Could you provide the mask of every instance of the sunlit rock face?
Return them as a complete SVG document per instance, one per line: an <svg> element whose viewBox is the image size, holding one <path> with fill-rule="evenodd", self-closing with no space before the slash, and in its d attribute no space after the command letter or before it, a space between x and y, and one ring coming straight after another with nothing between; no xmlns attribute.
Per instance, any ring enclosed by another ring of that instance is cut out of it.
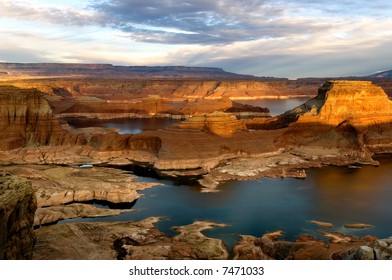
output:
<svg viewBox="0 0 392 280"><path fill-rule="evenodd" d="M229 137L234 135L237 131L242 130L246 130L245 124L234 116L227 113L221 112L216 112L208 114L200 114L196 115L189 120L181 123L175 126L182 129L191 129L203 131L219 136L224 137Z"/></svg>
<svg viewBox="0 0 392 280"><path fill-rule="evenodd" d="M384 121L385 117L389 119L392 115L392 103L381 87L375 86L372 82L366 81L332 81L324 84L318 91L318 95L304 104L287 113L300 115L298 122L316 122L329 125L338 125L344 121L354 122L358 125L367 125Z"/></svg>
<svg viewBox="0 0 392 280"><path fill-rule="evenodd" d="M304 104L286 113L280 117L292 121L286 132L280 140L284 143L292 145L312 145L329 147L333 146L344 149L355 149L364 152L364 148L368 148L372 151L380 148L385 149L390 149L391 141L392 102L381 88L368 81L332 81L326 83L320 88L316 97L311 99Z"/></svg>

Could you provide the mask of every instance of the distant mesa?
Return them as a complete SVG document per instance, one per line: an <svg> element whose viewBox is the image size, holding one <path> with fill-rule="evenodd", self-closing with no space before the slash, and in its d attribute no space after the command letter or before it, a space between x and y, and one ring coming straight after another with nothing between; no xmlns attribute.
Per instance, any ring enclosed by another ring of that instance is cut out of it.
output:
<svg viewBox="0 0 392 280"><path fill-rule="evenodd" d="M378 72L368 76L368 77L373 78L392 78L392 70L386 70L388 71L384 71Z"/></svg>
<svg viewBox="0 0 392 280"><path fill-rule="evenodd" d="M175 66L115 66L111 64L97 64L55 63L0 63L0 76L30 76L34 77L39 76L49 77L58 76L111 77L127 76L125 77L140 77L173 78L219 78L242 79L253 79L256 77L252 75L246 75L227 72L220 68L210 67L197 67Z"/></svg>

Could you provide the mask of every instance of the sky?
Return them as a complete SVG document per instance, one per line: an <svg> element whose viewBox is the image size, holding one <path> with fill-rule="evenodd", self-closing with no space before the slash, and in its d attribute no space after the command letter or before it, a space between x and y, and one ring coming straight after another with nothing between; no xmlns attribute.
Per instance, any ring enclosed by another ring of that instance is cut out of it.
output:
<svg viewBox="0 0 392 280"><path fill-rule="evenodd" d="M392 1L378 0L367 1L361 0L324 1L318 0L213 0L190 0L186 1L162 0L112 0L84 1L70 0L66 1L46 0L0 0L0 62L13 62L109 63L115 65L146 65L150 66L169 65L218 67L230 72L255 75L293 78L306 77L332 77L370 74L380 71L392 69Z"/></svg>

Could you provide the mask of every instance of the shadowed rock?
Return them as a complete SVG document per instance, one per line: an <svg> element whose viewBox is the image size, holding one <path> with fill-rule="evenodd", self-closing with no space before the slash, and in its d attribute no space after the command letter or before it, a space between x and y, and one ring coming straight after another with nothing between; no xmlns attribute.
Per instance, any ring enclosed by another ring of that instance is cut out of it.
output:
<svg viewBox="0 0 392 280"><path fill-rule="evenodd" d="M89 223L80 223L55 225L37 230L37 244L35 247L33 258L46 260L53 259L76 259L81 260L90 259L143 259L147 260L170 259L228 259L228 251L221 240L207 237L200 233L200 231L216 226L224 226L210 222L200 222L177 228L182 233L173 237L167 237L153 226L160 219L152 217L138 222Z"/></svg>
<svg viewBox="0 0 392 280"><path fill-rule="evenodd" d="M28 180L11 175L4 172L0 171L0 259L32 259L32 252L35 241L35 237L32 226L33 226L34 215L37 205L36 198L31 184Z"/></svg>

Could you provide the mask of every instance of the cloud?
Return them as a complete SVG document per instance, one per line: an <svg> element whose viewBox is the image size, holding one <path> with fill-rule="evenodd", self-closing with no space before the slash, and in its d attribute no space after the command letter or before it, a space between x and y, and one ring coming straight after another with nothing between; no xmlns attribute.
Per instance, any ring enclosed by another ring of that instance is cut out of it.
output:
<svg viewBox="0 0 392 280"><path fill-rule="evenodd" d="M163 0L134 0L68 1L43 0L19 1L1 0L0 5L1 16L0 21L0 60L12 61L103 62L125 65L170 65L218 66L230 71L265 76L310 76L363 74L381 69L389 69L388 60L392 39L392 22L390 18L392 2L378 0L366 1L347 0L332 2L313 0L215 0L191 0L185 1Z"/></svg>
<svg viewBox="0 0 392 280"><path fill-rule="evenodd" d="M1 15L4 19L5 17L22 20L27 20L41 22L53 23L61 25L76 26L97 25L104 25L105 23L100 14L94 11L86 9L78 9L69 6L55 5L37 5L28 1L11 1L5 0L0 2L0 7Z"/></svg>
<svg viewBox="0 0 392 280"><path fill-rule="evenodd" d="M321 26L317 19L294 19L290 21L284 19L285 8L270 1L260 0L230 0L222 1L196 0L185 2L169 0L154 0L150 1L138 0L114 0L101 2L92 6L107 19L108 24L112 27L127 32L132 40L171 44L227 44L239 41L252 41L260 38L279 37L294 33L298 34L315 29L319 30Z"/></svg>
<svg viewBox="0 0 392 280"><path fill-rule="evenodd" d="M46 57L39 54L31 51L31 49L20 47L15 46L11 47L1 47L0 45L0 61L3 62L15 62L19 63L34 62L40 62L44 60L48 62L54 62L56 61L51 61L46 58Z"/></svg>
<svg viewBox="0 0 392 280"><path fill-rule="evenodd" d="M107 25L120 30L127 34L129 38L135 41L168 44L230 44L234 42L252 41L264 38L277 38L307 34L310 36L333 29L340 23L348 23L375 14L381 17L389 14L391 5L379 0L375 0L370 3L363 1L353 1L349 0L327 3L315 0L278 1L266 0L227 0L223 1L197 0L188 1L160 0L107 0L93 4L90 8L94 9L104 18ZM386 9L385 14L382 8Z"/></svg>

